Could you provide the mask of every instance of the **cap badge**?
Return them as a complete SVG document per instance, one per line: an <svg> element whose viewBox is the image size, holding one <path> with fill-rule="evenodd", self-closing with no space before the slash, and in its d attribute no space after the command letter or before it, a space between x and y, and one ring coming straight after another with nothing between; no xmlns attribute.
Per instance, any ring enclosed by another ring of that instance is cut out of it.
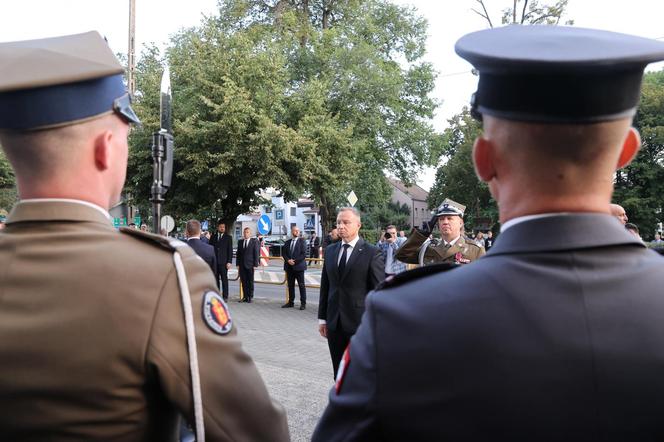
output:
<svg viewBox="0 0 664 442"><path fill-rule="evenodd" d="M219 294L213 291L209 291L204 294L203 309L203 318L208 327L218 334L223 335L228 334L232 328L232 320L229 313L228 308L223 299Z"/></svg>

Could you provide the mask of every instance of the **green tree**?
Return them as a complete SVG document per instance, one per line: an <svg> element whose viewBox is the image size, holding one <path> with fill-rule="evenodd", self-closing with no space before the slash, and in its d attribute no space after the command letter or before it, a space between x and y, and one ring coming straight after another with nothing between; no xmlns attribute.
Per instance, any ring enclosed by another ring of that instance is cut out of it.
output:
<svg viewBox="0 0 664 442"><path fill-rule="evenodd" d="M174 110L175 161L173 186L167 196L165 211L181 217L195 216L205 218L218 214L226 223L232 223L239 214L247 212L261 202L260 190L270 187L279 188L287 199L293 199L303 191L307 172L303 161L313 153L311 142L280 122L288 84L282 50L274 43L272 34L260 26L237 30L232 17L216 16L205 20L200 27L183 31L172 39L166 58L171 69ZM161 74L162 59L156 49L150 48L143 55L138 66L137 85L140 93L137 105L145 125L131 137L133 149L130 170L129 189L141 205L146 205L151 181L150 156L150 134L158 129L158 80Z"/></svg>
<svg viewBox="0 0 664 442"><path fill-rule="evenodd" d="M478 218L488 218L492 224L498 221L498 213L497 206L490 193L487 184L480 181L475 174L472 158L472 147L476 138L482 134L482 128L481 123L472 118L468 109L464 107L462 112L449 120L449 128L441 135L445 151L446 162L438 168L434 184L430 190L428 198L429 208L434 209L440 205L445 199L449 198L466 206L465 223L467 229L472 229Z"/></svg>
<svg viewBox="0 0 664 442"><path fill-rule="evenodd" d="M536 0L512 0L512 5L507 7L502 10L501 25L519 24L523 25L527 24L536 25L558 25L565 13L569 0L559 0L552 4L548 2L542 3ZM475 0L479 8L471 10L485 19L492 29L494 24L483 0ZM573 20L568 20L564 23L568 25L573 25Z"/></svg>
<svg viewBox="0 0 664 442"><path fill-rule="evenodd" d="M638 225L644 239L649 240L653 238L657 223L664 221L664 216L662 212L664 204L664 70L659 72L646 73L644 77L639 108L634 121L634 125L641 133L642 147L635 159L629 166L617 172L615 178L615 190L613 198L615 202L622 205L627 211L630 221Z"/></svg>
<svg viewBox="0 0 664 442"><path fill-rule="evenodd" d="M333 221L336 207L345 204L345 195L352 189L358 194L360 210L366 211L382 206L389 200L390 191L382 171L389 170L408 183L423 166L435 164L439 155L433 129L430 123L436 104L429 96L434 87L435 75L431 65L421 60L425 50L426 21L409 8L400 7L383 0L351 1L343 2L326 0L290 1L252 1L254 18L259 23L270 23L278 28L287 54L292 94L287 101L287 124L291 127L302 127L301 123L310 114L336 124L336 130L349 138L333 155L321 155L309 164L315 166L311 173L315 177L319 168L339 174L333 184L309 186L320 208L325 227ZM300 103L312 101L312 94L317 106L303 107ZM317 143L316 155L328 147ZM352 163L342 167L341 161Z"/></svg>
<svg viewBox="0 0 664 442"><path fill-rule="evenodd" d="M129 189L141 207L146 207L151 176L149 145L151 132L157 128L158 86L162 57L170 62L174 95L176 154L174 185L167 196L166 211L183 215L220 211L226 221L260 203L259 190L269 187L281 189L289 200L303 190L310 192L321 209L324 228L333 220L338 206L346 205L345 197L351 189L358 194L362 211L382 206L389 200L389 188L383 174L387 169L408 183L424 165L436 163L439 154L431 121L436 104L429 96L436 77L430 64L422 62L427 23L410 8L397 7L385 0L350 1L310 0L220 0L218 16L207 18L199 27L183 31L172 40L165 57L150 47L139 62L137 105L145 127L132 135Z"/></svg>
<svg viewBox="0 0 664 442"><path fill-rule="evenodd" d="M363 229L373 229L377 231L383 230L389 225L395 225L397 230L403 230L407 231L411 229L410 222L410 209L407 204L400 205L399 203L388 202L379 207L374 208L370 211L365 213L363 217Z"/></svg>
<svg viewBox="0 0 664 442"><path fill-rule="evenodd" d="M0 214L10 211L12 207L17 200L17 192L14 173L4 153L0 146Z"/></svg>

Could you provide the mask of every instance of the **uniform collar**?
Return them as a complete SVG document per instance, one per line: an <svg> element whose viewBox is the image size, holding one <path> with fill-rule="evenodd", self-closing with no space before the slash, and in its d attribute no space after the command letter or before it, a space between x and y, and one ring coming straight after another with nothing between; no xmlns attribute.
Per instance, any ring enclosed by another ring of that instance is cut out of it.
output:
<svg viewBox="0 0 664 442"><path fill-rule="evenodd" d="M608 214L590 213L573 213L568 214L551 214L551 216L536 216L513 224L496 238L487 256L512 253L531 253L576 250L621 245L627 245L641 247L646 247L638 238L626 231L623 225L614 217Z"/></svg>
<svg viewBox="0 0 664 442"><path fill-rule="evenodd" d="M446 244L450 244L448 245L452 246L454 245L460 240L461 236L459 236L457 237L448 243L444 240L442 241ZM461 245L463 241L461 241L460 245Z"/></svg>
<svg viewBox="0 0 664 442"><path fill-rule="evenodd" d="M80 221L97 222L110 226L111 217L107 211L95 204L85 201L69 199L42 198L44 199L28 199L19 201L14 207L7 219L7 224L32 221Z"/></svg>

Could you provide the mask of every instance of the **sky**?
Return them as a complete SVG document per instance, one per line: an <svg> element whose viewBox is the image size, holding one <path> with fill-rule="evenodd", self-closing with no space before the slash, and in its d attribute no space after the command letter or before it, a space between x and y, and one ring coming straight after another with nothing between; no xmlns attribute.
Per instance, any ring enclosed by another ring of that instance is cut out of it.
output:
<svg viewBox="0 0 664 442"><path fill-rule="evenodd" d="M2 0L0 4L0 42L49 37L97 30L107 38L115 53L127 53L129 0ZM454 53L454 44L463 34L487 28L487 22L472 11L477 5L476 0L394 0L399 4L413 8L429 22L426 61L431 62L438 73L438 77L433 95L440 105L432 124L440 132L447 126L447 120L466 105L477 84L477 77L470 72L471 66ZM575 26L608 30L664 40L664 28L663 24L664 0L570 0L564 20L573 19ZM217 0L136 0L136 50L138 56L144 44L153 42L163 47L168 41L169 36L181 29L197 25L203 16L216 14ZM502 10L513 3L508 0L485 0L495 26L499 24ZM421 185L427 190L433 182L434 170L427 170L422 176ZM663 68L662 63L649 66L650 70Z"/></svg>

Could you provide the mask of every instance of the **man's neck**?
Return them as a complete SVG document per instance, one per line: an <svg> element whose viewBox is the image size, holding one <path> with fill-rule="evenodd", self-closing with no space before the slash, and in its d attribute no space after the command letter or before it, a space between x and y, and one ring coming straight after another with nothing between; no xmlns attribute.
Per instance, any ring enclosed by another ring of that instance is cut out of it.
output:
<svg viewBox="0 0 664 442"><path fill-rule="evenodd" d="M461 235L459 234L455 236L447 235L441 235L441 238L446 242L444 243L449 243L454 241L458 239Z"/></svg>
<svg viewBox="0 0 664 442"><path fill-rule="evenodd" d="M580 195L543 195L539 193L528 194L526 193L515 193L514 198L506 196L498 200L500 224L503 224L512 219L526 216L550 213L572 213L576 212L589 213L610 213L610 205L611 193L588 192L588 194Z"/></svg>
<svg viewBox="0 0 664 442"><path fill-rule="evenodd" d="M356 235L351 238L347 239L343 239L343 242L346 243L350 243L356 240L356 239L360 236L356 234Z"/></svg>

